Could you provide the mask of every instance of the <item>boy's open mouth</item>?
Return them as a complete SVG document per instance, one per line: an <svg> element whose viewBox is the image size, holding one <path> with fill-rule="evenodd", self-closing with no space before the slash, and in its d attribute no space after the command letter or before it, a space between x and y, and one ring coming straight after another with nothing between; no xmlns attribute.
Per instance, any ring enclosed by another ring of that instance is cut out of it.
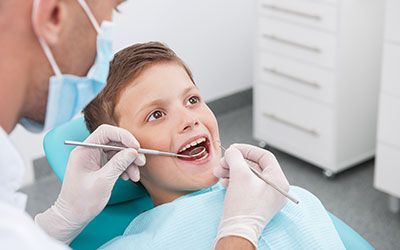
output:
<svg viewBox="0 0 400 250"><path fill-rule="evenodd" d="M187 155L196 155L195 157L187 158L182 157L178 157L179 159L187 161L197 161L202 160L207 158L209 154L209 141L207 137L203 136L202 136L195 139L184 146L178 151L178 154ZM200 152L204 152L200 154L199 155Z"/></svg>

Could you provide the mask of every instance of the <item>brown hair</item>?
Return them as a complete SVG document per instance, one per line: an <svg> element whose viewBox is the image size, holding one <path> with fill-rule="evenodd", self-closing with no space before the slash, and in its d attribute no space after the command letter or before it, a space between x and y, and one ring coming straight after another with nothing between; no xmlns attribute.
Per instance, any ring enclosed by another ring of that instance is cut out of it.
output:
<svg viewBox="0 0 400 250"><path fill-rule="evenodd" d="M157 63L166 62L173 62L177 63L183 67L194 84L193 77L191 71L179 57L169 48L165 45L159 42L148 42L146 43L134 44L116 53L114 59L110 62L109 74L107 80L107 84L97 97L90 102L83 110L87 127L91 133L102 124L118 125L118 121L114 114L114 110L123 90L148 67Z"/></svg>

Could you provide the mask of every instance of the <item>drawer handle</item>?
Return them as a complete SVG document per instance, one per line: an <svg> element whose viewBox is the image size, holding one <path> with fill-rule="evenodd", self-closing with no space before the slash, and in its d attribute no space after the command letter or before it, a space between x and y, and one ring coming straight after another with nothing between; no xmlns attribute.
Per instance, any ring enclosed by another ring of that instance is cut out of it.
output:
<svg viewBox="0 0 400 250"><path fill-rule="evenodd" d="M311 14L299 11L286 8L274 5L264 4L263 3L262 7L268 9L274 10L275 11L282 12L290 14L295 15L306 18L313 19L317 21L321 21L321 16L315 14Z"/></svg>
<svg viewBox="0 0 400 250"><path fill-rule="evenodd" d="M320 88L322 86L317 82L313 81L309 81L292 75L279 71L274 68L270 68L264 67L263 70L269 72L278 76L284 77L288 79L293 80L300 83L316 88Z"/></svg>
<svg viewBox="0 0 400 250"><path fill-rule="evenodd" d="M270 113L264 113L262 114L268 118L269 118L286 125L304 132L317 137L319 136L319 133L314 129L307 128L292 122L285 119L279 117L274 114Z"/></svg>
<svg viewBox="0 0 400 250"><path fill-rule="evenodd" d="M310 46L300 43L289 40L275 36L276 35L263 34L263 37L267 39L273 40L279 42L294 46L311 51L317 53L321 53L321 51L318 47L314 46Z"/></svg>

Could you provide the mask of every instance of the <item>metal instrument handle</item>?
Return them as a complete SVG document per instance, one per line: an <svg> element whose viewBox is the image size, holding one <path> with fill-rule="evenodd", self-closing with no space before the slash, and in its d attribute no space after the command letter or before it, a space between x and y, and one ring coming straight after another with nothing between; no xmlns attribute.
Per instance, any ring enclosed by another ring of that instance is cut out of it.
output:
<svg viewBox="0 0 400 250"><path fill-rule="evenodd" d="M294 15L299 16L305 18L314 19L312 20L321 21L322 19L323 18L319 15L315 14L311 14L304 12L291 9L278 6L269 4L262 4L262 7L268 9L270 9L276 11Z"/></svg>
<svg viewBox="0 0 400 250"><path fill-rule="evenodd" d="M319 136L319 133L314 129L307 128L303 126L297 124L287 120L279 117L274 114L270 113L264 113L262 114L268 118L269 118L286 125L299 130L307 133L314 136Z"/></svg>
<svg viewBox="0 0 400 250"><path fill-rule="evenodd" d="M299 201L295 198L282 189L278 186L270 181L249 164L248 165L249 167L252 172L258 177L266 183L271 186L280 193L296 204L299 204Z"/></svg>
<svg viewBox="0 0 400 250"><path fill-rule="evenodd" d="M116 150L123 150L127 148L123 147L107 145L106 145L90 143L74 141L71 141L65 140L64 143L66 145L81 146L95 148L103 149ZM156 150L139 148L137 151L139 153L154 155L173 156L177 157L190 158L197 156L195 155L187 155L177 154L169 152L164 152Z"/></svg>
<svg viewBox="0 0 400 250"><path fill-rule="evenodd" d="M105 145L90 143L81 142L75 141L71 141L65 140L64 143L66 145L81 146L95 148L103 149L116 150L122 150L126 149L125 147L113 146L109 145Z"/></svg>
<svg viewBox="0 0 400 250"><path fill-rule="evenodd" d="M312 52L320 54L321 53L321 49L315 46L311 46L300 43L286 39L273 35L267 34L263 34L262 37L268 39L278 42L297 47L308 50Z"/></svg>
<svg viewBox="0 0 400 250"><path fill-rule="evenodd" d="M181 157L186 158L191 158L194 156L189 155L175 154L175 153L159 151L158 150L146 149L140 148L137 150L138 152L139 153L153 155L171 156Z"/></svg>
<svg viewBox="0 0 400 250"><path fill-rule="evenodd" d="M300 83L316 88L320 88L321 86L318 82L306 80L289 74L282 72L274 68L270 68L264 67L263 70L279 76L284 77L288 79L293 80L299 83Z"/></svg>

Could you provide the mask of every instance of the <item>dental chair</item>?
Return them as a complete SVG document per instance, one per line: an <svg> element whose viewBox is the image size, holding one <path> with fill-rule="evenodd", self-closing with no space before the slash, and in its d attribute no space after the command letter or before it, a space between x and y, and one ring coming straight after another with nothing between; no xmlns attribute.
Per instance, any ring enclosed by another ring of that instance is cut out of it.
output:
<svg viewBox="0 0 400 250"><path fill-rule="evenodd" d="M117 236L122 235L125 229L133 219L143 211L150 209L154 206L148 194L143 188L134 185L127 181L119 179L114 188L110 200L104 210L88 224L88 225L70 245L71 248L80 250L95 249ZM75 146L64 146L64 140L84 141L89 136L89 132L86 127L83 116L69 122L48 132L44 139L44 148L47 159L57 176L62 183L70 153ZM335 227L346 248L350 250L365 250L374 249L371 245L349 226L329 212L328 212Z"/></svg>

